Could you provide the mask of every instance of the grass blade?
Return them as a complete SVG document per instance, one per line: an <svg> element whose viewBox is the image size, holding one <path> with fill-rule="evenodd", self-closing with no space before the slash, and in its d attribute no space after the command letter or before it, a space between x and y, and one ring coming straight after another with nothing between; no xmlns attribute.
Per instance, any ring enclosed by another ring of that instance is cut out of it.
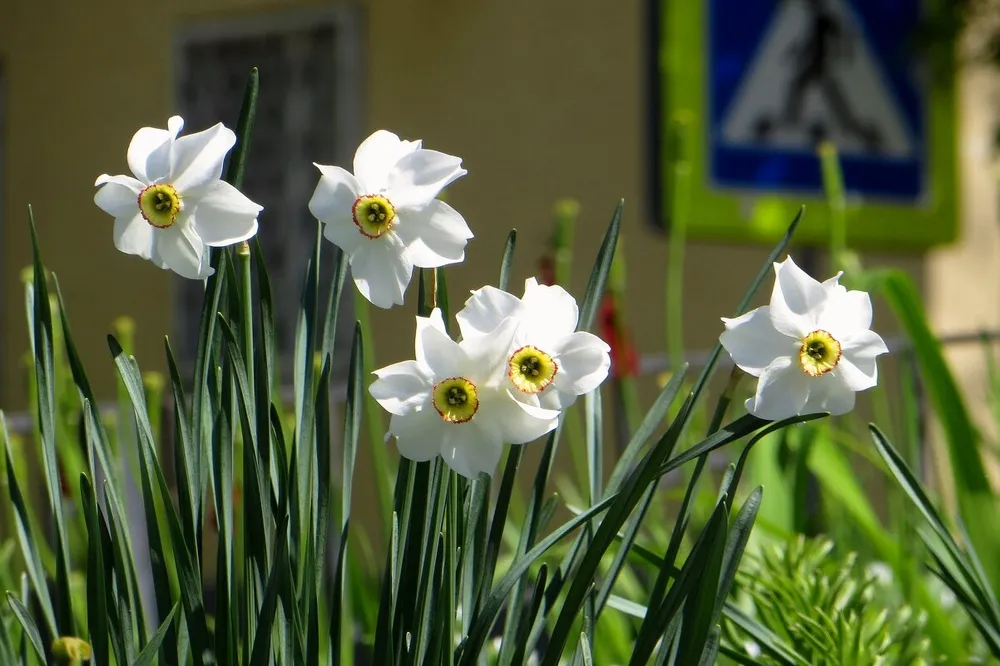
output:
<svg viewBox="0 0 1000 666"><path fill-rule="evenodd" d="M637 459L642 448L662 422L675 400L683 384L688 365L684 363L678 370L671 375L670 379L661 391L655 402L632 437L615 466L607 485L606 494L616 493L626 475L633 470L632 463Z"/></svg>
<svg viewBox="0 0 1000 666"><path fill-rule="evenodd" d="M486 542L480 581L477 596L476 612L472 613L474 617L478 615L478 610L482 608L490 591L493 581L503 533L506 522L517 473L523 453L523 446L510 446L508 452L495 506L488 538Z"/></svg>
<svg viewBox="0 0 1000 666"><path fill-rule="evenodd" d="M762 650L773 658L782 666L803 666L809 662L799 655L778 636L746 614L731 602L727 601L724 608L724 617L749 636ZM754 660L748 663L759 663Z"/></svg>
<svg viewBox="0 0 1000 666"><path fill-rule="evenodd" d="M583 331L589 330L593 324L596 313L602 298L617 245L620 231L624 200L620 200L616 207L597 256L596 262L592 271L581 307L578 325L578 330Z"/></svg>
<svg viewBox="0 0 1000 666"><path fill-rule="evenodd" d="M603 426L601 393L599 388L586 395L584 399L588 472L589 478L590 503L594 504L602 498L603 461Z"/></svg>
<svg viewBox="0 0 1000 666"><path fill-rule="evenodd" d="M19 598L14 593L7 591L7 599L15 618L22 628L40 663L46 663L45 651L39 631L27 609Z"/></svg>
<svg viewBox="0 0 1000 666"><path fill-rule="evenodd" d="M249 666L268 666L271 658L271 648L272 630L277 613L280 590L289 585L288 576L289 572L288 551L289 536L287 515L282 512L282 517L277 533L278 537L272 566L267 582L259 615L260 621L254 641Z"/></svg>
<svg viewBox="0 0 1000 666"><path fill-rule="evenodd" d="M712 617L712 625L719 622L725 602L731 591L742 557L747 545L762 500L763 488L758 485L745 500L730 529L720 573L714 611ZM728 494L730 498L735 491L735 485L731 485Z"/></svg>
<svg viewBox="0 0 1000 666"><path fill-rule="evenodd" d="M160 647L167 635L179 606L176 603L173 608L133 662L131 666L154 666L157 657L160 653Z"/></svg>
<svg viewBox="0 0 1000 666"><path fill-rule="evenodd" d="M498 288L502 290L506 291L509 283L510 270L514 252L516 247L516 241L517 233L516 229L512 229L509 233L507 237L502 257L498 283Z"/></svg>
<svg viewBox="0 0 1000 666"><path fill-rule="evenodd" d="M719 502L707 525L700 535L670 591L655 613L648 613L641 626L631 658L630 665L647 664L659 638L679 613L683 613L682 625L678 642L678 664L695 664L699 658L712 625L711 621L718 585L719 575L726 543L727 513L725 503ZM671 649L665 641L660 649Z"/></svg>
<svg viewBox="0 0 1000 666"><path fill-rule="evenodd" d="M335 566L334 588L331 602L330 641L333 664L352 663L353 641L343 641L342 633L345 628L352 629L354 624L347 581L348 570L347 551L353 484L353 477L360 434L364 400L363 385L364 353L364 341L360 322L356 322L349 369L344 423L340 531L340 544Z"/></svg>
<svg viewBox="0 0 1000 666"><path fill-rule="evenodd" d="M81 493L88 535L87 582L87 615L89 639L93 652L94 666L107 666L110 662L109 654L108 623L109 608L107 592L112 588L112 578L106 575L104 559L104 553L96 499L93 486L85 474L80 474Z"/></svg>
<svg viewBox="0 0 1000 666"><path fill-rule="evenodd" d="M159 543L158 524L152 486L155 481L173 547L172 552L177 569L177 577L188 630L193 649L192 654L196 666L203 666L205 657L214 654L207 627L201 589L201 579L189 547L185 542L177 513L173 505L167 484L155 452L151 428L147 417L141 378L133 358L126 357L121 347L112 335L108 335L108 341L116 367L129 395L138 427L140 471L147 514L152 547L153 537ZM159 596L158 590L158 602L163 603Z"/></svg>
<svg viewBox="0 0 1000 666"><path fill-rule="evenodd" d="M248 80L236 126L236 132L237 141L232 150L226 170L224 179L238 189L242 188L247 158L250 146L253 127L256 115L257 100L259 92L259 70L254 66L249 73Z"/></svg>
<svg viewBox="0 0 1000 666"><path fill-rule="evenodd" d="M478 655L499 612L507 596L517 582L537 559L556 543L580 526L608 509L615 497L606 499L563 524L521 557L517 558L493 589L483 606L464 643L460 646L461 654L460 666L471 666L477 662Z"/></svg>
<svg viewBox="0 0 1000 666"><path fill-rule="evenodd" d="M21 489L15 474L15 468L10 447L10 439L4 414L0 411L0 426L3 436L9 497L13 506L17 534L28 575L40 605L45 623L49 633L54 636L59 635L45 571L41 559L33 532L31 522Z"/></svg>
<svg viewBox="0 0 1000 666"><path fill-rule="evenodd" d="M941 421L947 442L955 491L964 521L971 525L989 524L995 515L996 509L989 480L978 449L979 435L971 419L953 376L944 358L940 342L930 329L917 292L908 276L892 271L881 281L881 292L912 340L916 357L930 398ZM994 591L1000 590L1000 537L991 530L976 530L972 535L972 542L990 568L988 572Z"/></svg>
<svg viewBox="0 0 1000 666"><path fill-rule="evenodd" d="M327 541L328 537L330 505L332 490L331 486L330 431L330 398L329 387L332 358L326 355L322 368L315 399L315 453L317 464L317 501L315 509L314 541L312 548L315 554L314 588L317 592L322 589L325 573Z"/></svg>
<svg viewBox="0 0 1000 666"><path fill-rule="evenodd" d="M72 336L66 308L56 276L52 274L51 276L60 318L60 322L66 355L73 379L80 394L81 399L86 401L85 412L89 413L94 426L90 454L95 455L104 472L105 488L110 489L111 498L120 506L121 500L119 482L110 441L99 412L98 404L84 369Z"/></svg>
<svg viewBox="0 0 1000 666"><path fill-rule="evenodd" d="M191 486L196 481L189 476L191 465L189 458L193 453L191 426L187 413L187 399L176 361L169 340L165 338L164 343L173 396L175 473L180 515L188 543L197 543L200 528L198 515L191 512L195 510L195 499L199 491Z"/></svg>
<svg viewBox="0 0 1000 666"><path fill-rule="evenodd" d="M67 531L62 502L62 496L57 456L55 405L55 373L53 355L53 325L46 273L42 263L33 213L29 206L29 220L33 257L34 306L32 316L34 335L33 355L35 372L38 424L41 441L43 466L50 507L55 526L56 552L56 594L54 604L56 622L61 635L76 635L69 579L70 560Z"/></svg>

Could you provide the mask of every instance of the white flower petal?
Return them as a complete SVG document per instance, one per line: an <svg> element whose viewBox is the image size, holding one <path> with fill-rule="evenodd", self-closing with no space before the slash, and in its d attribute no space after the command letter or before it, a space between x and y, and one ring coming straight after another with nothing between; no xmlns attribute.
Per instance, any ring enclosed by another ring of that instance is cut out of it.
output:
<svg viewBox="0 0 1000 666"><path fill-rule="evenodd" d="M254 236L258 228L257 218L262 208L230 184L218 179L197 202L191 214L190 222L203 242L210 246L226 246L246 240Z"/></svg>
<svg viewBox="0 0 1000 666"><path fill-rule="evenodd" d="M390 232L377 239L368 239L350 255L351 274L360 293L374 305L381 308L390 308L395 304L403 304L403 295L411 278L413 266L404 255L402 243Z"/></svg>
<svg viewBox="0 0 1000 666"><path fill-rule="evenodd" d="M440 308L434 307L428 317L418 317L418 331L421 325L428 325L447 335L447 329L443 317L443 313Z"/></svg>
<svg viewBox="0 0 1000 666"><path fill-rule="evenodd" d="M809 394L809 376L804 373L796 362L790 357L779 357L762 372L758 381L755 395L746 401L746 408L752 414L760 418L775 421L801 414Z"/></svg>
<svg viewBox="0 0 1000 666"><path fill-rule="evenodd" d="M528 343L544 348L575 331L578 324L579 312L576 300L561 286L539 284L535 278L529 278L525 283L525 290L522 298L523 310L521 316L525 335L533 341Z"/></svg>
<svg viewBox="0 0 1000 666"><path fill-rule="evenodd" d="M463 338L478 335L485 335L497 328L505 318L515 316L519 312L521 304L519 299L511 294L492 286L486 286L472 292L462 309L455 315Z"/></svg>
<svg viewBox="0 0 1000 666"><path fill-rule="evenodd" d="M464 339L459 343L463 353L463 365L462 372L480 386L495 387L506 383L508 368L507 364L519 323L515 318L506 318L496 328L484 335L474 335Z"/></svg>
<svg viewBox="0 0 1000 666"><path fill-rule="evenodd" d="M798 413L803 414L811 414L827 412L833 415L841 415L849 412L855 407L856 395L839 374L840 364L837 369L817 378L811 378L809 382L809 395L806 403Z"/></svg>
<svg viewBox="0 0 1000 666"><path fill-rule="evenodd" d="M323 236L329 241L348 254L354 253L365 241L371 240L362 235L354 221L354 204L362 188L356 178L340 167L325 166L318 164L316 166L322 174L309 202L309 210L315 218L323 223Z"/></svg>
<svg viewBox="0 0 1000 666"><path fill-rule="evenodd" d="M564 411L574 404L577 400L578 396L572 393L562 391L554 384L542 391L538 396L539 406L545 409L560 411Z"/></svg>
<svg viewBox="0 0 1000 666"><path fill-rule="evenodd" d="M181 137L175 140L170 154L170 177L175 188L183 194L196 192L220 179L222 175L223 163L227 154L235 143L236 137L233 131L218 123L208 129Z"/></svg>
<svg viewBox="0 0 1000 666"><path fill-rule="evenodd" d="M436 325L433 318L425 318L417 317L416 358L418 362L428 367L437 381L453 377L463 376L465 367L465 353L461 346L450 338L444 330Z"/></svg>
<svg viewBox="0 0 1000 666"><path fill-rule="evenodd" d="M432 385L426 368L416 361L408 360L373 371L377 378L370 386L369 392L382 407L391 414L400 415L415 411L417 407L428 402L429 394Z"/></svg>
<svg viewBox="0 0 1000 666"><path fill-rule="evenodd" d="M423 207L438 195L443 188L468 172L460 166L462 159L433 150L420 149L404 155L395 165L389 175L386 196L398 211Z"/></svg>
<svg viewBox="0 0 1000 666"><path fill-rule="evenodd" d="M155 230L140 216L137 206L131 217L115 217L113 235L116 248L126 254L138 256L145 259L153 258L154 234Z"/></svg>
<svg viewBox="0 0 1000 666"><path fill-rule="evenodd" d="M170 119L167 130L148 127L141 128L136 132L131 141L127 153L127 161L132 172L139 180L147 184L165 179L170 174L170 154L172 144L184 121L177 123L180 117L175 116Z"/></svg>
<svg viewBox="0 0 1000 666"><path fill-rule="evenodd" d="M441 442L441 454L444 461L454 472L473 480L482 472L492 475L496 468L502 454L503 444L492 432L483 430L474 420L464 424L448 424L444 431L444 436Z"/></svg>
<svg viewBox="0 0 1000 666"><path fill-rule="evenodd" d="M865 291L845 291L843 293L835 294L826 300L818 314L817 327L828 332L839 341L857 332L870 329L872 321L872 305L870 297Z"/></svg>
<svg viewBox="0 0 1000 666"><path fill-rule="evenodd" d="M443 319L443 314L440 308L434 308L428 317L418 316L416 318L415 353L417 359L423 359L423 336L426 330L431 328L451 339L448 334L446 326Z"/></svg>
<svg viewBox="0 0 1000 666"><path fill-rule="evenodd" d="M164 265L171 270L183 277L191 279L205 279L214 272L209 266L204 244L191 227L185 223L178 222L169 228L154 231L154 252L158 253Z"/></svg>
<svg viewBox="0 0 1000 666"><path fill-rule="evenodd" d="M357 179L347 171L339 167L315 164L322 174L308 205L313 216L324 223L323 233L328 240L339 247L347 254L351 254L364 242L368 240L360 232L353 218L353 206L361 192L360 185Z"/></svg>
<svg viewBox="0 0 1000 666"><path fill-rule="evenodd" d="M801 344L799 340L791 338L775 329L771 316L771 307L763 306L734 319L722 318L726 329L720 336L720 341L738 367L750 375L759 376L776 358L793 354Z"/></svg>
<svg viewBox="0 0 1000 666"><path fill-rule="evenodd" d="M358 194L377 194L386 191L390 171L403 156L420 148L421 141L401 141L397 135L385 130L377 130L360 144L354 158L354 174L365 189Z"/></svg>
<svg viewBox="0 0 1000 666"><path fill-rule="evenodd" d="M407 253L409 258L416 267L433 268L464 261L466 241L474 236L461 214L444 202L434 199L421 208L401 211L398 215L398 221L394 229L407 247Z"/></svg>
<svg viewBox="0 0 1000 666"><path fill-rule="evenodd" d="M184 121L182 117L178 115L175 115L168 118L168 130L173 137L176 137L182 130L184 126Z"/></svg>
<svg viewBox="0 0 1000 666"><path fill-rule="evenodd" d="M575 332L561 340L551 351L558 367L552 386L560 391L576 395L583 395L599 387L607 378L610 366L610 347L598 337L588 332Z"/></svg>
<svg viewBox="0 0 1000 666"><path fill-rule="evenodd" d="M773 324L778 331L799 339L816 329L817 309L827 298L826 288L799 268L789 255L784 262L774 264L776 276L770 303L770 312Z"/></svg>
<svg viewBox="0 0 1000 666"><path fill-rule="evenodd" d="M402 415L392 414L390 421L390 433L396 437L397 448L402 456L417 462L424 462L434 458L441 452L440 439L442 426L446 426L437 413L432 407L428 406L424 409Z"/></svg>
<svg viewBox="0 0 1000 666"><path fill-rule="evenodd" d="M558 424L559 412L529 405L516 399L510 391L506 388L480 392L480 410L476 416L476 420L489 423L489 427L497 428L505 442L512 444L521 444L533 441L553 430Z"/></svg>
<svg viewBox="0 0 1000 666"><path fill-rule="evenodd" d="M872 331L865 330L846 337L842 343L842 358L833 372L843 378L848 387L855 391L862 391L877 386L878 377L876 357L889 351L880 336Z"/></svg>
<svg viewBox="0 0 1000 666"><path fill-rule="evenodd" d="M864 372L848 358L842 356L835 369L828 374L839 377L847 388L849 390L856 392L866 390L873 387L877 384L877 370L871 374Z"/></svg>
<svg viewBox="0 0 1000 666"><path fill-rule="evenodd" d="M114 176L104 174L97 179L96 184L100 189L95 193L94 202L103 210L114 217L129 217L139 214L138 197L143 187L142 183L134 178L122 175Z"/></svg>
<svg viewBox="0 0 1000 666"><path fill-rule="evenodd" d="M875 331L865 330L846 336L841 340L843 358L847 359L862 372L870 377L877 378L876 356L888 353L888 349L882 338Z"/></svg>
<svg viewBox="0 0 1000 666"><path fill-rule="evenodd" d="M839 280L843 275L843 271L839 271L837 274L823 282L822 285L827 292L828 296L833 296L839 294L843 294L847 291L845 287L839 284Z"/></svg>

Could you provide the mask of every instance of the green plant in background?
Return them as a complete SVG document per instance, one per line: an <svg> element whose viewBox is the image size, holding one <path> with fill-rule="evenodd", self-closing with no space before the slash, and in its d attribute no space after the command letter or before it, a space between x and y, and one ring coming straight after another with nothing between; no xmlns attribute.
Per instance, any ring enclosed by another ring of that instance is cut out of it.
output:
<svg viewBox="0 0 1000 666"><path fill-rule="evenodd" d="M724 653L738 663L751 663L769 666L791 663L803 666L853 665L864 666L888 665L909 666L927 665L939 662L925 633L925 618L908 607L894 602L891 588L872 568L860 566L855 553L835 557L833 541L808 539L800 536L788 542L771 542L762 544L758 553L746 557L739 573L740 586L746 597L742 612L758 621L788 648L780 658L769 654L740 630L739 622L728 622L725 627L729 644L739 647L725 648Z"/></svg>

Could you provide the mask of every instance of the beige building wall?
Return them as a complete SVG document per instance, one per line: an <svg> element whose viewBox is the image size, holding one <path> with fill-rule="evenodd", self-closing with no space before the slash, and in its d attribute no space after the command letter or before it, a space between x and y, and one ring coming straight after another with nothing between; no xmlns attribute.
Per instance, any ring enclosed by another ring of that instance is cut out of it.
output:
<svg viewBox="0 0 1000 666"><path fill-rule="evenodd" d="M962 209L961 237L956 244L930 252L926 262L927 279L925 301L936 331L943 335L1000 329L1000 214L994 137L1000 117L996 112L1000 83L996 72L979 67L968 67L959 79L960 114L959 118L960 198ZM969 400L977 421L992 438L998 434L984 398L989 383L981 345L973 343L948 347L947 357Z"/></svg>
<svg viewBox="0 0 1000 666"><path fill-rule="evenodd" d="M550 231L552 202L568 195L581 200L573 290L580 295L603 232L617 199L625 198L624 239L629 275L628 315L641 353L656 353L664 349L663 303L666 242L645 216L646 150L642 1L580 2L569 0L371 0L354 7L363 15L364 133L383 127L463 157L470 174L449 191L449 200L465 214L477 237L469 246L467 262L448 273L456 305L466 290L494 280L504 239L511 226L520 229L513 284L533 273ZM11 410L25 407L20 357L27 347L20 271L30 258L25 210L33 203L46 264L59 275L78 345L98 393L111 397L114 376L104 337L113 318L128 313L138 319L137 357L143 369L162 369L162 336L173 332L169 276L146 262L119 254L112 245L111 220L92 203L96 175L126 171L125 150L132 133L142 125L163 126L173 109L172 40L177 29L203 20L320 6L280 0L182 0L154 5L113 0L87 3L6 0L0 27L0 59L6 76L8 125L3 190L2 296L3 338L0 350L0 404ZM927 285L928 303L936 326L949 331L999 323L995 188L985 147L991 138L985 118L994 100L970 78L963 86L963 240L953 248L933 253L928 262L916 255L870 255L867 262L901 265ZM719 332L718 316L729 314L768 248L693 242L686 255L686 338L691 349L708 347ZM373 313L373 335L383 364L411 354L411 306ZM982 379L979 365L955 356L971 387ZM880 311L876 321L885 328L890 316Z"/></svg>

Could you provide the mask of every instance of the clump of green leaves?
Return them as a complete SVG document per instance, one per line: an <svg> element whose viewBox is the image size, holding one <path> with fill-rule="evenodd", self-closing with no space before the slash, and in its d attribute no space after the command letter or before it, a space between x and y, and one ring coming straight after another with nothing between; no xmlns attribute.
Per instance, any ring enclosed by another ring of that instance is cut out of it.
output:
<svg viewBox="0 0 1000 666"><path fill-rule="evenodd" d="M726 625L729 641L735 648L730 656L737 660L739 651L751 658L743 663L776 665L791 663L814 666L916 666L937 662L925 633L926 617L904 605L894 605L892 584L872 568L861 565L855 553L836 556L833 541L825 539L807 539L801 535L790 542L769 542L754 554L747 553L737 578L751 615L794 653L779 656L768 653L767 646L750 639L732 622Z"/></svg>

